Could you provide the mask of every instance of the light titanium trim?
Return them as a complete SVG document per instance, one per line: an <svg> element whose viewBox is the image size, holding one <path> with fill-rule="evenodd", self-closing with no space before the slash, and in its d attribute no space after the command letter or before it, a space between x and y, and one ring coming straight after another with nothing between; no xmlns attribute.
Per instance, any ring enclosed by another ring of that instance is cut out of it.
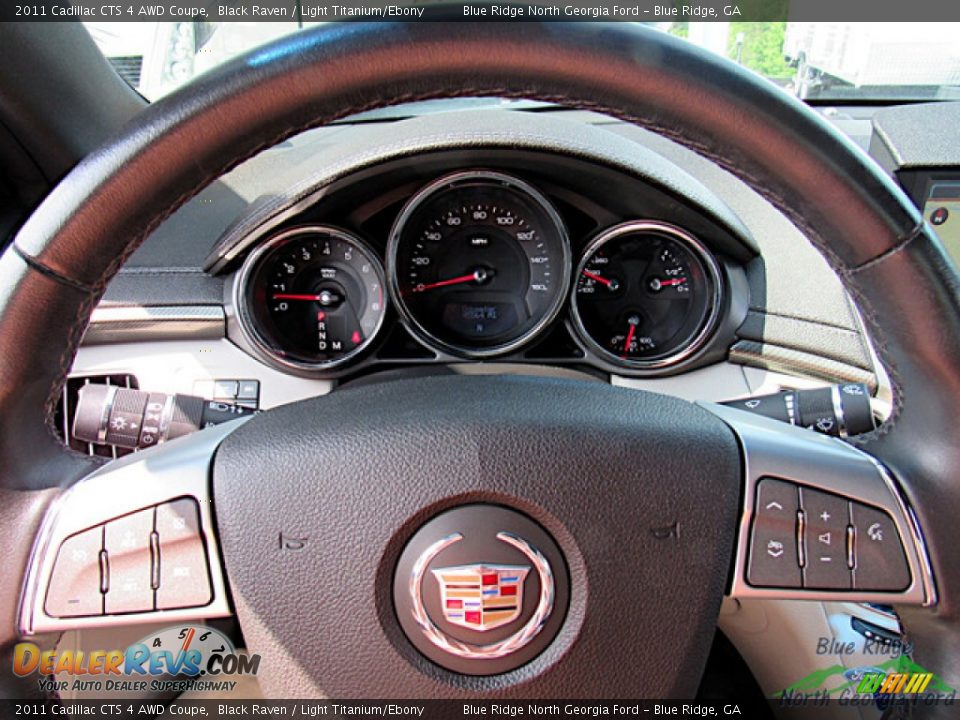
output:
<svg viewBox="0 0 960 720"><path fill-rule="evenodd" d="M198 305L154 306L144 305L140 306L99 306L93 311L89 325L82 339L82 344L87 346L131 342L144 342L174 339L219 339L225 336L225 315L222 305Z"/></svg>
<svg viewBox="0 0 960 720"><path fill-rule="evenodd" d="M889 472L874 458L841 440L733 408L709 403L697 403L728 424L738 437L744 462L743 509L739 525L730 596L738 598L790 599L933 606L938 601L929 558L920 528ZM747 582L751 532L758 484L763 477L777 478L828 492L881 509L891 517L901 539L911 578L908 587L901 591L832 590L756 587Z"/></svg>
<svg viewBox="0 0 960 720"><path fill-rule="evenodd" d="M502 531L497 534L497 539L514 547L526 556L538 573L540 584L540 593L536 610L528 621L516 632L500 641L485 645L477 645L456 640L440 630L427 614L422 596L422 583L429 563L445 549L464 538L460 533L452 533L429 546L414 564L408 584L412 605L413 617L429 641L446 652L465 659L494 659L506 656L524 647L540 632L552 613L555 599L555 583L549 563L542 553L523 539L509 532Z"/></svg>
<svg viewBox="0 0 960 720"><path fill-rule="evenodd" d="M718 326L724 290L723 277L718 263L714 256L695 236L676 226L653 220L636 220L625 222L603 230L592 239L584 251L574 273L570 295L570 311L573 324L579 338L590 350L615 367L639 370L650 370L670 367L689 359L702 349ZM702 265L711 288L710 309L702 325L685 346L670 355L644 360L626 360L597 343L586 330L580 315L576 291L580 277L588 261L597 250L608 242L622 236L636 233L650 233L668 237L684 245Z"/></svg>
<svg viewBox="0 0 960 720"><path fill-rule="evenodd" d="M232 288L232 299L242 333L260 359L278 369L312 373L323 373L348 364L368 349L380 333L387 314L387 296L385 292L380 317L375 328L361 344L339 358L323 362L309 362L294 360L280 356L267 340L261 335L247 299L247 290L253 274L258 268L263 258L274 249L301 235L318 235L329 236L353 246L369 261L376 274L382 289L385 283L384 269L378 255L358 235L332 226L314 224L296 226L273 235L258 246L245 259Z"/></svg>
<svg viewBox="0 0 960 720"><path fill-rule="evenodd" d="M407 201L391 228L386 253L386 267L390 297L411 333L432 348L461 358L484 359L508 353L521 347L538 335L557 318L562 308L567 294L572 262L570 245L566 228L560 216L546 196L525 181L501 172L482 170L464 170L445 175L423 187ZM559 278L560 288L547 312L527 331L513 340L491 348L472 348L445 342L428 331L417 320L404 303L399 285L397 258L401 238L410 217L432 195L469 180L478 180L505 186L523 193L546 213L558 232L562 258Z"/></svg>
<svg viewBox="0 0 960 720"><path fill-rule="evenodd" d="M905 516L911 539L916 547L921 565L921 577L927 597L932 599L924 605L935 605L937 601L937 594L932 566L926 542L914 509L905 502L892 475L884 465L874 458L867 456L874 465L895 498L901 511Z"/></svg>
<svg viewBox="0 0 960 720"><path fill-rule="evenodd" d="M221 555L214 530L210 473L213 455L224 438L250 418L240 418L169 442L163 446L146 449L112 462L75 483L56 500L45 516L32 551L19 609L19 631L24 636L75 629L112 627L145 623L175 622L229 616L232 612L228 602ZM201 533L208 558L212 600L204 606L177 609L82 617L54 617L47 614L44 607L55 562L62 542L70 536L127 514L184 497L197 500L200 519Z"/></svg>

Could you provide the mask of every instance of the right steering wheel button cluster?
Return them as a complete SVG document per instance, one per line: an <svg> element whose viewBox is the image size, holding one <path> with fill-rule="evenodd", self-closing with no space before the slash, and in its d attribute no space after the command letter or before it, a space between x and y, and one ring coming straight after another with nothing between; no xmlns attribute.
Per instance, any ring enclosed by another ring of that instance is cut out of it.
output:
<svg viewBox="0 0 960 720"><path fill-rule="evenodd" d="M831 493L767 476L759 481L757 491L756 515L752 523L748 580L752 586L761 586L836 591L852 590L897 592L909 587L911 577L904 552L903 542L891 517L881 509Z"/></svg>

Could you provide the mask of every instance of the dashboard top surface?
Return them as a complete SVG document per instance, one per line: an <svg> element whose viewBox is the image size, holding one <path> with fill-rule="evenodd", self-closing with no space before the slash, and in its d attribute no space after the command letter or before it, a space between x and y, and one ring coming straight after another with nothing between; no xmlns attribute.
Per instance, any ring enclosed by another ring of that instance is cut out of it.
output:
<svg viewBox="0 0 960 720"><path fill-rule="evenodd" d="M659 136L602 115L585 112L506 104L499 110L450 110L433 103L411 119L408 111L360 119L310 131L266 151L221 178L175 214L146 241L108 289L103 306L221 305L225 296L224 275L211 275L202 269L216 245L230 227L262 206L265 199L282 197L292 189L308 186L328 159L353 148L371 144L371 138L397 136L429 114L434 136L469 121L469 115L497 113L508 121L521 115L568 126L572 137L580 130L613 136L612 141L685 172L732 213L755 244L757 254L752 260L741 258L749 288L749 306L736 338L758 357L771 350L870 372L874 366L855 310L832 269L788 220L748 187L706 159ZM844 110L824 113L862 146L868 145L869 111Z"/></svg>

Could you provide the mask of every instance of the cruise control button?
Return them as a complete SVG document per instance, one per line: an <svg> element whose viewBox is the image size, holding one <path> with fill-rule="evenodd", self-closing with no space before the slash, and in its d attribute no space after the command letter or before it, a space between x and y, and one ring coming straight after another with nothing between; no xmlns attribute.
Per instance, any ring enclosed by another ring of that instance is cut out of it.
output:
<svg viewBox="0 0 960 720"><path fill-rule="evenodd" d="M105 526L105 547L109 569L109 588L105 598L106 614L152 611L154 607L154 593L151 583L152 560L150 549L150 538L154 523L154 509L150 508L109 522Z"/></svg>
<svg viewBox="0 0 960 720"><path fill-rule="evenodd" d="M101 591L100 553L103 541L103 527L95 527L66 539L60 546L48 588L45 606L46 613L53 617L73 617L101 615L103 611L103 598Z"/></svg>
<svg viewBox="0 0 960 720"><path fill-rule="evenodd" d="M758 485L755 519L752 526L750 555L747 578L749 583L755 586L797 588L801 587L801 576L796 538L798 503L797 488L789 483L764 477Z"/></svg>
<svg viewBox="0 0 960 720"><path fill-rule="evenodd" d="M849 517L848 502L841 497L804 487L800 487L801 508L805 514L806 527L804 540L806 563L804 569L804 588L816 589L846 590L851 588L852 580L847 561L847 548L846 531Z"/></svg>
<svg viewBox="0 0 960 720"><path fill-rule="evenodd" d="M198 507L196 501L191 499L182 499L174 502L163 504L157 507L156 524L159 546L159 584L156 595L158 609L166 609L201 606L209 603L212 598L206 554L200 532Z"/></svg>
<svg viewBox="0 0 960 720"><path fill-rule="evenodd" d="M910 574L904 553L901 539L891 518L885 513L877 509L854 502L851 506L854 529L854 587L859 590L872 590L895 591L903 590L910 584Z"/></svg>

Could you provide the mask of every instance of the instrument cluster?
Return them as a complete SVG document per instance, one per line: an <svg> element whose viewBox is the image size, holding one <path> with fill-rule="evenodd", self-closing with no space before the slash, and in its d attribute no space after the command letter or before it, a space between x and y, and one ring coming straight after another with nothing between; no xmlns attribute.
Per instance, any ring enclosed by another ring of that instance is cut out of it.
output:
<svg viewBox="0 0 960 720"><path fill-rule="evenodd" d="M534 184L511 173L494 170L465 170L445 174L428 182L404 199L383 238L375 238L340 224L290 221L270 234L247 255L233 283L233 301L243 338L263 361L299 374L336 375L367 364L496 359L579 363L626 374L657 374L691 364L716 334L726 302L727 283L724 265L702 240L688 230L658 218L622 218L581 237L573 234L554 200ZM419 352L395 352L397 326L408 335L399 344L419 346ZM544 351L545 339L559 328L565 336Z"/></svg>

